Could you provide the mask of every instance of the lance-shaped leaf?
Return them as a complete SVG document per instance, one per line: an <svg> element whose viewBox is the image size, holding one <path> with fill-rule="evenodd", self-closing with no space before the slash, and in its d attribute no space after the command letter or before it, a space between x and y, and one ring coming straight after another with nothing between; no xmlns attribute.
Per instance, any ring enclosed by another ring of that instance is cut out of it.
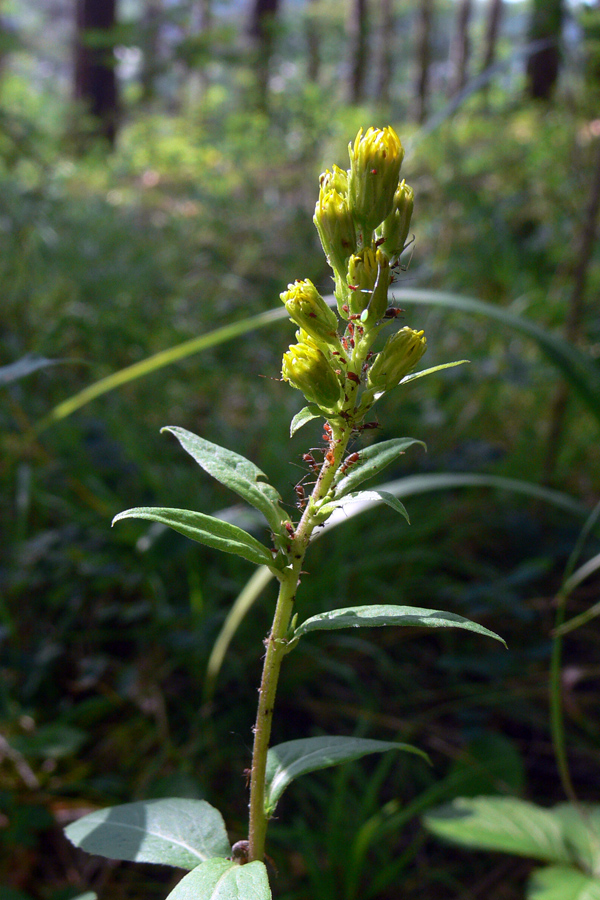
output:
<svg viewBox="0 0 600 900"><path fill-rule="evenodd" d="M185 869L193 869L208 859L227 856L231 853L224 822L219 811L203 800L170 798L130 803L97 811L79 819L65 828L65 834L73 844L89 853L113 859L164 864Z"/></svg>
<svg viewBox="0 0 600 900"><path fill-rule="evenodd" d="M419 444L426 449L426 445L421 441L411 438L400 438L389 440L372 445L359 451L359 459L347 468L346 473L339 470L334 480L335 494L336 499L356 490L359 485L367 479L378 474L391 463L408 448L414 444Z"/></svg>
<svg viewBox="0 0 600 900"><path fill-rule="evenodd" d="M553 808L552 812L558 819L562 827L566 842L572 852L574 858L584 870L600 878L600 805L596 804L582 803L576 806L572 803L561 803Z"/></svg>
<svg viewBox="0 0 600 900"><path fill-rule="evenodd" d="M242 866L228 859L214 859L204 863L185 876L168 896L166 900L271 900L272 896L264 863L255 861Z"/></svg>
<svg viewBox="0 0 600 900"><path fill-rule="evenodd" d="M258 565L266 565L273 571L273 558L268 549L259 541L239 527L211 516L195 511L165 508L150 508L143 507L126 510L120 513L113 519L113 523L128 518L134 518L152 521L167 525L190 539L222 551L235 554Z"/></svg>
<svg viewBox="0 0 600 900"><path fill-rule="evenodd" d="M325 630L334 630L353 627L405 626L435 628L459 628L496 639L504 644L503 639L490 630L455 613L407 606L381 605L370 605L357 607L336 609L322 613L308 619L294 630L293 639L312 631Z"/></svg>
<svg viewBox="0 0 600 900"><path fill-rule="evenodd" d="M477 797L473 798L459 798L427 814L423 820L426 827L436 835L452 842L478 849L496 850L549 862L568 863L572 861L572 856L566 843L561 821L552 810L539 807L532 803L515 798L499 797Z"/></svg>
<svg viewBox="0 0 600 900"><path fill-rule="evenodd" d="M311 404L300 410L293 418L290 425L290 438L302 427L310 421L316 418L323 417L323 414L317 405Z"/></svg>
<svg viewBox="0 0 600 900"><path fill-rule="evenodd" d="M448 363L440 364L421 371L411 373L405 376L400 382L401 385L406 384L425 376L450 368L469 363L469 360L464 359L462 360L455 361Z"/></svg>
<svg viewBox="0 0 600 900"><path fill-rule="evenodd" d="M323 736L290 741L271 747L268 751L266 772L265 811L268 816L272 815L281 796L290 783L301 775L360 758L369 754L398 750L419 755L429 761L426 753L409 744L341 736Z"/></svg>
<svg viewBox="0 0 600 900"><path fill-rule="evenodd" d="M565 866L551 866L535 871L528 882L526 896L528 900L600 900L600 880L571 867Z"/></svg>
<svg viewBox="0 0 600 900"><path fill-rule="evenodd" d="M283 514L279 504L281 497L275 488L266 481L266 475L253 463L241 455L206 440L182 428L169 426L160 430L172 433L179 441L182 446L205 471L221 483L234 491L263 514L272 530L276 533L280 530Z"/></svg>
<svg viewBox="0 0 600 900"><path fill-rule="evenodd" d="M410 520L406 509L402 503L392 494L388 492L376 489L349 493L342 498L323 505L319 510L319 514L324 517L329 515L337 508L344 508L355 503L372 503L378 500L382 501L393 509L401 514L410 525Z"/></svg>

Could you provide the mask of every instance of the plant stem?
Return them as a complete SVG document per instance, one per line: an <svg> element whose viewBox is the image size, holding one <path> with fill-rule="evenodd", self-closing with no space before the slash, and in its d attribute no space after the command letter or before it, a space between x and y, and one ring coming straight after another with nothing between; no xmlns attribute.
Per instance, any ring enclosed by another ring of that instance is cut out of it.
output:
<svg viewBox="0 0 600 900"><path fill-rule="evenodd" d="M266 641L266 651L260 688L256 722L254 728L254 741L251 771L248 861L263 860L268 819L265 810L265 781L267 756L272 723L274 705L281 664L288 650L287 636L304 559L312 532L318 523L314 514L314 503L326 497L334 476L342 461L352 430L350 425L332 429L333 459L325 460L311 496L294 536L290 538L290 565L281 577L281 583L271 631Z"/></svg>

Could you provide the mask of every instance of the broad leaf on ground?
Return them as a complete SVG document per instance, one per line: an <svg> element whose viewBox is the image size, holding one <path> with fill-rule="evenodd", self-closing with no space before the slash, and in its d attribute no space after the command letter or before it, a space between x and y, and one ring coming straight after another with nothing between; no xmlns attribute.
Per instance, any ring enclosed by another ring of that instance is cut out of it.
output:
<svg viewBox="0 0 600 900"><path fill-rule="evenodd" d="M404 743L373 740L354 737L336 736L323 736L290 741L271 747L268 752L266 774L265 811L268 816L272 815L281 796L290 783L301 775L357 759L369 754L386 752L390 750L399 750L416 754L428 760L427 754L415 747Z"/></svg>
<svg viewBox="0 0 600 900"><path fill-rule="evenodd" d="M154 508L141 507L126 510L115 516L112 523L128 518L148 520L167 525L190 539L219 550L235 554L258 565L266 565L273 571L273 558L267 548L259 541L239 527L211 516L195 511L165 508Z"/></svg>
<svg viewBox="0 0 600 900"><path fill-rule="evenodd" d="M277 533L281 527L282 511L278 504L281 498L276 489L268 483L266 475L253 463L241 455L206 440L182 428L174 426L161 428L161 432L170 432L178 439L181 445L204 470L221 483L234 491L263 514L273 531Z"/></svg>
<svg viewBox="0 0 600 900"><path fill-rule="evenodd" d="M125 804L96 811L83 817L66 827L65 834L73 844L89 853L112 859L163 864L185 869L193 869L208 859L227 856L231 851L223 819L219 811L203 800L167 798Z"/></svg>
<svg viewBox="0 0 600 900"><path fill-rule="evenodd" d="M425 815L423 820L426 827L436 835L452 842L478 849L496 850L544 861L568 864L573 859L565 840L560 820L552 810L540 808L534 804L516 798L496 797L477 797L473 798L459 798Z"/></svg>
<svg viewBox="0 0 600 900"><path fill-rule="evenodd" d="M357 607L344 608L327 611L305 620L293 633L293 639L312 631L323 630L334 630L353 627L405 626L435 628L458 628L474 632L504 642L502 638L490 630L459 615L454 613L415 607L387 605L369 605Z"/></svg>
<svg viewBox="0 0 600 900"><path fill-rule="evenodd" d="M271 900L272 896L264 863L255 861L242 866L228 859L213 859L199 866L185 876L168 896L165 900Z"/></svg>
<svg viewBox="0 0 600 900"><path fill-rule="evenodd" d="M562 803L554 807L552 811L561 824L567 846L571 849L574 860L585 870L595 876L600 878L600 805L583 803L576 806L571 803Z"/></svg>
<svg viewBox="0 0 600 900"><path fill-rule="evenodd" d="M571 867L563 866L551 866L534 872L528 882L526 896L528 900L600 900L600 880Z"/></svg>
<svg viewBox="0 0 600 900"><path fill-rule="evenodd" d="M412 445L419 444L426 450L426 445L421 441L411 438L397 438L375 444L358 451L359 460L348 466L346 471L342 473L343 465L334 478L335 498L338 499L355 490L362 482L378 474L401 455Z"/></svg>

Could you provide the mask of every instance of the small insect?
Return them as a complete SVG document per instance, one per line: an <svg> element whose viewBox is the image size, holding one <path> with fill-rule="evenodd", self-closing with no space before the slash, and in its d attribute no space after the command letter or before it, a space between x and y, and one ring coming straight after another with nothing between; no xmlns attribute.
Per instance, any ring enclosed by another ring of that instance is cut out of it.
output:
<svg viewBox="0 0 600 900"><path fill-rule="evenodd" d="M359 452L354 452L347 457L342 465L340 470L342 475L346 472L349 467L355 464L359 461L360 457Z"/></svg>
<svg viewBox="0 0 600 900"><path fill-rule="evenodd" d="M297 497L297 504L298 508L302 509L306 506L307 500L304 488L302 483L296 484L294 489Z"/></svg>
<svg viewBox="0 0 600 900"><path fill-rule="evenodd" d="M333 465L335 461L335 456L334 452L331 448L330 450L328 450L325 456L326 461L329 465Z"/></svg>
<svg viewBox="0 0 600 900"><path fill-rule="evenodd" d="M379 427L379 422L375 421L371 422L363 423L360 427L360 431L366 430L370 430L375 429Z"/></svg>
<svg viewBox="0 0 600 900"><path fill-rule="evenodd" d="M404 309L395 307L389 307L384 314L384 319L394 319L400 317L405 311Z"/></svg>
<svg viewBox="0 0 600 900"><path fill-rule="evenodd" d="M311 470L315 473L319 471L320 467L314 457L311 453L304 453L302 458L308 465Z"/></svg>
<svg viewBox="0 0 600 900"><path fill-rule="evenodd" d="M352 372L348 372L347 374L347 378L351 381L357 384L360 384L360 380L359 376Z"/></svg>
<svg viewBox="0 0 600 900"><path fill-rule="evenodd" d="M290 537L294 537L295 535L295 531L293 526L291 522L286 522L285 524L285 528Z"/></svg>

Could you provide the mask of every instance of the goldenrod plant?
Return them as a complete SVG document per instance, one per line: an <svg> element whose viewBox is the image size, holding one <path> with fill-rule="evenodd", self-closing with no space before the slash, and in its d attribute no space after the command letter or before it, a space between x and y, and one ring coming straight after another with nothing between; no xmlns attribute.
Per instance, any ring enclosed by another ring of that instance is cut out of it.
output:
<svg viewBox="0 0 600 900"><path fill-rule="evenodd" d="M279 592L266 647L254 732L247 838L230 845L222 814L206 801L174 798L131 803L92 813L67 826L69 840L86 851L114 859L159 863L188 870L167 900L265 900L272 896L265 856L267 829L284 789L298 776L370 754L397 751L427 756L409 744L344 736L309 737L269 746L280 668L285 658L314 631L356 627L417 626L461 628L501 640L496 634L454 613L406 606L368 605L324 611L303 621L297 594L311 541L335 511L369 500L387 504L408 522L407 510L396 496L383 490L363 491L360 486L421 441L405 436L361 447L361 434L376 423L365 420L379 397L417 378L458 363L449 363L414 372L427 348L424 332L405 326L388 336L380 350L375 349L381 333L395 324L401 311L391 305L389 295L408 236L413 206L413 192L399 176L405 151L392 127L362 129L350 147L350 168L346 171L334 166L322 175L314 221L334 277L336 310L332 309L309 280L295 281L280 297L297 330L296 340L283 355L282 379L305 396L306 404L291 422L292 435L312 419L322 419L322 445L302 455L312 486L310 493L302 479L296 487L296 515L291 515L278 492L250 460L179 427L165 428L207 473L240 495L264 516L271 536L269 546L236 525L197 511L163 508L134 508L118 514L114 521L132 517L162 523L200 543L234 554L265 568L279 581Z"/></svg>

